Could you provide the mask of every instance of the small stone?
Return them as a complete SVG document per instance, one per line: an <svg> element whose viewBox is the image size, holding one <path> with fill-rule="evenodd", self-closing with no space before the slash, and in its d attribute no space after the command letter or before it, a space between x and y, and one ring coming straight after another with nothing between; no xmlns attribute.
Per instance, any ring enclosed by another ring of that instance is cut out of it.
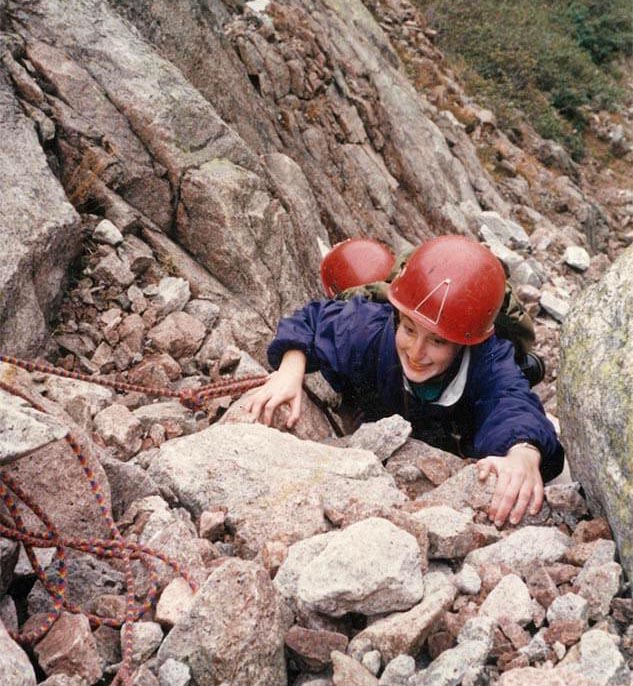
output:
<svg viewBox="0 0 633 686"><path fill-rule="evenodd" d="M590 266L591 258L587 250L579 246L570 246L566 248L563 258L564 262L572 268L582 272L587 270Z"/></svg>
<svg viewBox="0 0 633 686"><path fill-rule="evenodd" d="M132 643L133 648L132 657L133 664L139 665L145 662L157 651L161 644L164 637L160 624L155 622L137 621L131 625ZM125 625L121 632L121 638L122 642L121 646L122 652L124 646L123 639L126 628Z"/></svg>
<svg viewBox="0 0 633 686"><path fill-rule="evenodd" d="M409 679L415 672L416 663L413 657L409 655L399 655L392 660L387 664L379 681L379 686L407 686L409 683Z"/></svg>
<svg viewBox="0 0 633 686"><path fill-rule="evenodd" d="M59 673L75 674L84 678L88 684L92 684L102 677L102 665L94 637L91 632L88 619L85 615L71 614L63 612L45 636L35 647L34 651L36 655L40 666L47 675Z"/></svg>
<svg viewBox="0 0 633 686"><path fill-rule="evenodd" d="M500 627L503 633L510 641L515 649L518 650L523 647L528 645L531 639L530 634L517 623L502 618L499 622Z"/></svg>
<svg viewBox="0 0 633 686"><path fill-rule="evenodd" d="M285 637L285 644L302 665L309 671L322 671L331 664L331 656L332 651L346 652L349 639L343 634L329 631L308 629L294 625L287 633ZM362 657L364 661L369 653ZM380 654L378 664L380 668Z"/></svg>
<svg viewBox="0 0 633 686"><path fill-rule="evenodd" d="M604 518L600 517L595 519L579 521L572 535L572 541L575 543L586 543L598 539L603 539L612 540L613 536L608 521Z"/></svg>
<svg viewBox="0 0 633 686"><path fill-rule="evenodd" d="M219 306L207 300L195 299L190 301L184 306L184 311L197 319L205 326L207 330L210 330L218 319L220 312Z"/></svg>
<svg viewBox="0 0 633 686"><path fill-rule="evenodd" d="M182 310L190 299L190 290L189 283L184 279L177 277L165 277L159 282L156 294L153 299L153 303L159 317L163 317L174 312Z"/></svg>
<svg viewBox="0 0 633 686"><path fill-rule="evenodd" d="M176 358L194 355L204 340L205 328L203 324L193 317L184 312L172 312L162 322L148 331L147 335L156 349L161 352L165 352Z"/></svg>
<svg viewBox="0 0 633 686"><path fill-rule="evenodd" d="M585 620L559 620L550 622L550 626L545 629L544 636L546 642L553 647L556 643L560 643L565 646L571 646L578 642L587 628L587 624Z"/></svg>
<svg viewBox="0 0 633 686"><path fill-rule="evenodd" d="M540 302L541 307L556 320L562 323L565 319L569 311L569 303L566 301L546 291L541 295Z"/></svg>
<svg viewBox="0 0 633 686"><path fill-rule="evenodd" d="M188 582L183 577L175 577L166 587L163 591L157 603L155 615L156 621L162 625L167 627L171 627L178 623L187 613L191 606L194 594Z"/></svg>
<svg viewBox="0 0 633 686"><path fill-rule="evenodd" d="M406 442L412 431L411 424L398 415L393 415L375 422L363 424L349 439L348 446L352 448L357 448L371 450L383 463Z"/></svg>
<svg viewBox="0 0 633 686"><path fill-rule="evenodd" d="M558 588L548 573L544 565L539 562L534 567L526 576L526 582L531 596L545 608L549 607L553 600L559 596Z"/></svg>
<svg viewBox="0 0 633 686"><path fill-rule="evenodd" d="M169 657L161 666L158 672L159 682L160 686L188 686L191 682L191 673L189 667L184 663Z"/></svg>
<svg viewBox="0 0 633 686"><path fill-rule="evenodd" d="M112 251L105 255L97 264L93 270L92 276L96 281L104 284L126 288L134 282L135 275L123 261Z"/></svg>
<svg viewBox="0 0 633 686"><path fill-rule="evenodd" d="M104 218L95 228L93 234L93 238L98 242L114 246L118 245L123 242L123 236L119 229L110 221Z"/></svg>
<svg viewBox="0 0 633 686"><path fill-rule="evenodd" d="M581 571L574 583L574 591L585 598L588 602L589 608L589 620L599 620L605 618L609 614L611 602L620 589L622 569L616 561L601 565L586 565Z"/></svg>
<svg viewBox="0 0 633 686"><path fill-rule="evenodd" d="M481 578L474 567L468 564L463 564L461 570L454 576L453 580L458 590L463 593L471 595L475 595L480 592L482 584Z"/></svg>
<svg viewBox="0 0 633 686"><path fill-rule="evenodd" d="M360 663L344 654L338 651L332 651L333 674L332 679L334 686L378 686L378 681L375 676Z"/></svg>
<svg viewBox="0 0 633 686"><path fill-rule="evenodd" d="M373 675L377 676L382 664L380 651L373 650L366 653L361 660L361 664L367 668Z"/></svg>
<svg viewBox="0 0 633 686"><path fill-rule="evenodd" d="M547 621L551 624L555 622L568 621L580 621L587 623L589 606L585 598L575 593L568 593L555 599L547 611Z"/></svg>
<svg viewBox="0 0 633 686"><path fill-rule="evenodd" d="M519 576L511 574L504 577L488 596L481 607L481 612L497 619L504 617L523 626L532 620L531 601L528 589Z"/></svg>
<svg viewBox="0 0 633 686"><path fill-rule="evenodd" d="M107 444L115 447L123 459L128 459L141 448L143 431L141 423L126 407L118 403L114 404L97 414L94 419L95 428L105 440Z"/></svg>

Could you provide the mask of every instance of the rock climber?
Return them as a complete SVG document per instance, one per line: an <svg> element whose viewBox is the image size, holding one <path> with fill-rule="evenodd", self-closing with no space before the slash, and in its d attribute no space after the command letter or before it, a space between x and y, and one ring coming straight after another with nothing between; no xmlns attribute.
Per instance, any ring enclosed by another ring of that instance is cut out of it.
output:
<svg viewBox="0 0 633 686"><path fill-rule="evenodd" d="M485 246L463 236L445 236L426 241L410 255L404 266L387 287L387 302L373 301L361 296L313 301L279 323L277 333L268 350L269 363L275 370L266 383L245 401L245 409L269 426L279 406L289 405L288 429L294 426L300 415L303 375L317 370L345 400L361 409L364 421L373 421L398 413L412 423L413 437L456 454L477 459L479 477L483 480L493 471L498 479L488 512L496 526L518 523L526 512L537 514L543 503L543 484L563 471L564 452L536 394L515 361L513 343L495 336L494 323L505 296L505 275L500 263Z"/></svg>

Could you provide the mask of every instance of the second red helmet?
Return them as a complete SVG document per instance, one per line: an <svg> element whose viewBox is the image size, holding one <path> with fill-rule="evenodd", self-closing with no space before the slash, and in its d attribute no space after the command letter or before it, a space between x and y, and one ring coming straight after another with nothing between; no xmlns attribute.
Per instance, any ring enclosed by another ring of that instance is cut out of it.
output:
<svg viewBox="0 0 633 686"><path fill-rule="evenodd" d="M395 258L392 252L385 246L376 240L360 238L353 238L340 242L333 246L323 259L320 267L322 282L328 297L332 298L348 288L385 280L389 275L394 265Z"/></svg>
<svg viewBox="0 0 633 686"><path fill-rule="evenodd" d="M505 292L505 273L499 261L485 246L463 236L444 236L427 241L413 252L402 270L389 286L388 297L393 305L429 330L452 342L468 345L474 345L487 339L494 331L494 322L502 304Z"/></svg>

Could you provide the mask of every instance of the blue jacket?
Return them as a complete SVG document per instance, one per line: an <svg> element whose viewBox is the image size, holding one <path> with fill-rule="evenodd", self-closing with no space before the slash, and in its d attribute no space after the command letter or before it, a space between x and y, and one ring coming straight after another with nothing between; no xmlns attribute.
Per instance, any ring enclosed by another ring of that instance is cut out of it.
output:
<svg viewBox="0 0 633 686"><path fill-rule="evenodd" d="M528 442L538 447L542 453L541 470L544 481L550 480L562 471L564 454L552 424L546 417L538 396L530 391L528 382L514 361L514 348L510 342L492 337L485 342L467 349L470 356L465 385L459 398L451 405L422 402L405 390L403 373L396 350L394 309L388 304L368 301L359 296L347 301L331 300L313 301L279 323L277 334L268 350L269 363L277 369L284 354L289 349L300 349L308 356L307 372L320 371L332 387L361 408L368 422L397 413L412 422L413 436L443 449L468 457L480 458L489 455L504 455L517 443Z"/></svg>

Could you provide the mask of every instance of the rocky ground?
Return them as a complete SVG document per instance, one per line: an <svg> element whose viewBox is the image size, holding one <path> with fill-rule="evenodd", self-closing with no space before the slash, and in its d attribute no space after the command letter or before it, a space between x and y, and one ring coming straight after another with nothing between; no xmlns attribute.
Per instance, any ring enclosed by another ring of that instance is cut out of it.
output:
<svg viewBox="0 0 633 686"><path fill-rule="evenodd" d="M45 358L68 371L174 391L193 389L229 376L259 373L276 316L318 291L316 238L332 242L362 230L400 249L436 233L469 232L487 243L505 265L537 328L537 349L547 360L547 377L536 389L555 420L559 330L574 296L598 279L633 239L633 182L630 174L633 109L594 115L588 137L592 156L578 165L558 146L539 138L526 126L508 134L462 89L412 5L399 0L360 3L272 2L265 13L238 2L210 2L199 12L185 3L106 2L38 0L24 4L0 2L2 25L2 120L13 125L0 142L22 175L5 204L19 242L37 247L27 267L18 253L2 266L3 290L16 306L0 313L0 340L8 353L46 349ZM337 398L316 377L306 383L305 413L293 435L253 424L229 395L212 399L198 412L169 399L1 365L0 379L43 407L44 415L1 390L6 434L20 439L1 443L0 461L34 450L3 470L24 485L65 536L106 538L111 530L64 435L72 431L125 539L177 559L198 592L170 565L133 562L138 603L157 585L158 601L131 629L133 682L138 686L536 686L630 686L633 664L633 602L607 522L591 516L577 483L550 485L541 515L498 531L484 513L495 482L478 483L472 465L409 438L409 425L394 417L341 438ZM21 547L0 537L0 683L4 686L89 686L110 684L123 659L120 627L126 612L125 564L69 550L66 570L49 548L37 551L48 578L67 575L69 600L93 616L64 612L48 634L25 652L6 633L36 629L53 605ZM60 303L51 285L67 261L72 275ZM52 234L28 241L20 233L24 217ZM54 305L54 328L48 336L42 313ZM22 508L26 528L42 527Z"/></svg>
<svg viewBox="0 0 633 686"><path fill-rule="evenodd" d="M633 604L606 520L591 518L577 483L548 486L542 513L499 531L488 522L485 512L495 482L478 483L473 465L409 438L410 425L396 417L363 427L351 436L337 438L321 410L306 398L307 410L295 432L301 438L241 421L251 421L229 396L210 401L204 411L193 412L179 403L36 372L31 375L4 364L2 379L18 384L62 424L42 428L39 416L30 421L56 441L9 467L61 529L76 535L104 535L88 484L61 436L69 426L92 457L121 531L128 539L178 559L201 589L195 595L183 577L161 564L158 571L159 602L133 627L133 683L166 686L201 684L326 686L456 684L629 686L633 661ZM182 253L161 251L134 235L123 236L109 221L95 221L76 278L62 306L55 335L61 367L111 379L167 389L194 388L227 375L265 372L247 353L225 343L216 305L194 294ZM3 632L2 673L20 674L10 684L61 686L108 683L122 660L120 631L106 626L93 629L83 615L64 613L28 657ZM564 231L544 242L492 214L482 232L505 263L546 269L554 254L566 260L568 277L557 277L560 290L551 294L528 283L516 285L538 321L539 344L565 314L564 291L572 292L593 266L577 235ZM2 538L2 621L7 630L31 629L53 605L19 547ZM68 564L69 600L96 615L122 618L125 612L125 579L121 565L71 552ZM310 396L336 417L335 398L312 380ZM50 548L38 554L51 579L57 567ZM149 587L148 574L139 567L135 572L139 600Z"/></svg>

